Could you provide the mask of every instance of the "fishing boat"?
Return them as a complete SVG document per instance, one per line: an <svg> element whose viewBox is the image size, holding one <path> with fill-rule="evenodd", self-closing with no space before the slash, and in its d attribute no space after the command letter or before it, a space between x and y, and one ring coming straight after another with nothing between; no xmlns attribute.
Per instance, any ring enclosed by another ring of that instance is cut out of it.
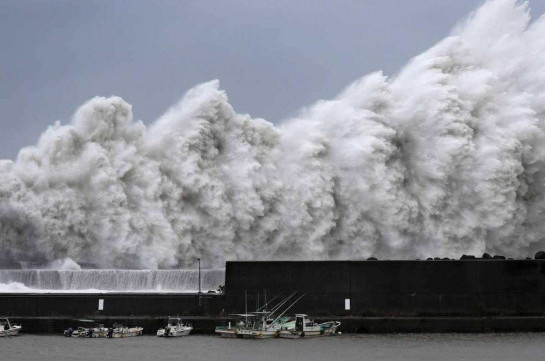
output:
<svg viewBox="0 0 545 361"><path fill-rule="evenodd" d="M141 327L133 327L129 328L119 324L114 324L114 326L108 330L108 337L115 338L121 338L132 337L141 336L143 332L143 328Z"/></svg>
<svg viewBox="0 0 545 361"><path fill-rule="evenodd" d="M64 331L64 337L75 337L98 338L104 338L108 337L108 333L109 329L102 324L98 324L93 320L77 319L79 320L75 320L80 326L74 329L71 327L65 330Z"/></svg>
<svg viewBox="0 0 545 361"><path fill-rule="evenodd" d="M95 338L107 338L109 330L101 324L94 327L79 327L76 329L69 328L64 331L64 336L67 337Z"/></svg>
<svg viewBox="0 0 545 361"><path fill-rule="evenodd" d="M220 335L221 337L228 338L240 338L242 337L238 332L243 329L246 329L251 322L250 320L256 315L250 314L234 314L230 316L233 316L237 318L234 325L230 322L226 325L220 325L215 327L215 333Z"/></svg>
<svg viewBox="0 0 545 361"><path fill-rule="evenodd" d="M89 336L87 337L96 338L106 338L108 334L108 328L106 328L103 324L99 324L89 330Z"/></svg>
<svg viewBox="0 0 545 361"><path fill-rule="evenodd" d="M237 330L237 334L242 338L262 339L271 338L277 337L280 326L279 324L268 318L270 312L265 311L257 312L253 312L252 322L246 327L241 328Z"/></svg>
<svg viewBox="0 0 545 361"><path fill-rule="evenodd" d="M282 315L276 318L272 318L273 312L267 311L260 311L258 312L253 312L254 315L253 322L249 324L249 327L241 328L237 330L238 335L243 338L260 339L274 338L279 336L279 332L285 323L290 321L289 317L282 317Z"/></svg>
<svg viewBox="0 0 545 361"><path fill-rule="evenodd" d="M193 328L191 325L187 325L183 324L183 323L179 317L168 317L167 326L157 331L157 336L162 337L176 337L185 336L189 335Z"/></svg>
<svg viewBox="0 0 545 361"><path fill-rule="evenodd" d="M234 327L232 327L230 321L228 326L223 325L217 326L216 325L215 332L217 334L221 336L219 337L230 338L237 338L237 329Z"/></svg>
<svg viewBox="0 0 545 361"><path fill-rule="evenodd" d="M308 318L308 315L304 314L295 314L295 325L285 325L279 332L279 337L284 338L298 338L307 337L328 336L335 335L341 323L338 321L330 321L319 324Z"/></svg>
<svg viewBox="0 0 545 361"><path fill-rule="evenodd" d="M64 336L67 337L86 337L89 328L82 327L78 327L77 329L69 328L65 330L64 331Z"/></svg>
<svg viewBox="0 0 545 361"><path fill-rule="evenodd" d="M121 338L139 336L143 334L143 327L125 327L120 324L114 324L111 328L106 327L102 324L98 324L91 320L84 320L80 319L76 320L80 326L75 329L71 328L64 330L64 336L67 337L92 338Z"/></svg>
<svg viewBox="0 0 545 361"><path fill-rule="evenodd" d="M297 292L294 292L279 302L270 310L268 310L269 304L276 299L279 295L275 297L268 303L265 292L265 304L254 312L233 315L239 317L240 321L236 323L235 327L231 327L231 322L228 327L222 326L216 327L216 332L223 337L255 339L266 339L278 337L280 331L285 323L290 321L289 317L282 316L305 295L304 294L290 304L277 317L276 315L286 304L296 296ZM245 296L245 306L247 310L246 294Z"/></svg>
<svg viewBox="0 0 545 361"><path fill-rule="evenodd" d="M9 320L10 319L4 318L0 320L0 337L4 337L15 336L20 335L22 330L22 326L20 325L11 324Z"/></svg>
<svg viewBox="0 0 545 361"><path fill-rule="evenodd" d="M252 312L257 316L253 319L254 321L249 328L244 328L237 331L239 335L243 338L262 339L279 337L279 334L284 325L290 321L289 317L282 316L299 301L305 294L302 295L293 301L294 296L298 293L294 291L291 295L280 301L277 305L273 307L271 311L267 311L268 305L266 301L262 311ZM292 301L278 316L274 315L281 310L289 301Z"/></svg>

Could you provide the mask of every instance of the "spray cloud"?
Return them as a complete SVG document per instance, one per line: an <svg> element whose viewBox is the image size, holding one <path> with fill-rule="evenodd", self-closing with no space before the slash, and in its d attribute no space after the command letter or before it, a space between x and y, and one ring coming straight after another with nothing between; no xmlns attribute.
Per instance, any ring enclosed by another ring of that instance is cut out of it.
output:
<svg viewBox="0 0 545 361"><path fill-rule="evenodd" d="M320 101L302 111L299 116L278 126L234 111L216 80L192 88L180 102L149 126L132 119L131 106L119 97L93 98L78 109L69 125L54 124L44 132L35 146L22 149L15 161L0 161L0 261L31 260L51 261L69 258L109 267L149 268L182 266L199 257L216 267L227 259L359 259L372 255L394 258L434 256L457 256L463 253L497 252L521 257L545 245L545 17L531 22L528 3L511 0L489 0L447 38L414 59L392 79L375 72L356 81L334 100Z"/></svg>

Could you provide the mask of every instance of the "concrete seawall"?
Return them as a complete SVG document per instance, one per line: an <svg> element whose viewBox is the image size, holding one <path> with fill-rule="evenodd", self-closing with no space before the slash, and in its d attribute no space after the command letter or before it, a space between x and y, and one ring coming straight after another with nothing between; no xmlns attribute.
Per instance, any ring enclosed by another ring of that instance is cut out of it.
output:
<svg viewBox="0 0 545 361"><path fill-rule="evenodd" d="M7 317L72 317L79 318L135 316L158 317L172 315L189 316L218 316L224 307L224 296L220 294L198 294L160 293L109 293L87 294L78 293L72 294L60 293L32 294L11 293L13 294L0 294L0 306L1 314ZM103 299L103 310L98 310L99 299Z"/></svg>
<svg viewBox="0 0 545 361"><path fill-rule="evenodd" d="M300 291L308 294L293 308L293 312L303 312L319 315L354 315L371 317L444 316L545 316L545 260L442 260L438 261L340 261L304 262L227 262L226 273L226 308L231 310L244 308L244 293L248 293L248 304L255 305L259 292L262 300L264 289L271 295L279 292ZM350 299L350 311L345 310L345 299Z"/></svg>
<svg viewBox="0 0 545 361"><path fill-rule="evenodd" d="M212 332L216 323L232 321L228 314L243 312L245 308L245 293L250 312L263 303L265 291L269 299L279 293L288 294L295 291L306 296L287 313L305 312L319 320L340 319L344 332L489 332L512 331L545 331L545 260L465 260L461 261L372 261L274 262L226 262L225 294L136 293L66 294L0 294L0 308L2 315L23 323L29 332L58 332L67 326L74 326L74 319L81 318L94 319L107 325L117 322L144 326L148 331L158 328L169 315L179 315L194 324L196 332L207 333ZM104 300L103 310L98 309L99 298ZM345 309L346 299L350 304L350 310Z"/></svg>

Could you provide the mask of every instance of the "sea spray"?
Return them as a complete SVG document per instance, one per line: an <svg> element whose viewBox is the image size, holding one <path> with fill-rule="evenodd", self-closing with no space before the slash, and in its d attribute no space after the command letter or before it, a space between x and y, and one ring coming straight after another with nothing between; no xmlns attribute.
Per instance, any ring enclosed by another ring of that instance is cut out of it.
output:
<svg viewBox="0 0 545 361"><path fill-rule="evenodd" d="M197 292L199 288L199 274L198 270L179 269L175 270L123 270L101 269L73 270L56 270L31 269L27 270L0 270L0 292L117 292ZM201 270L200 279L201 290L205 292L217 290L225 281L225 269L207 269Z"/></svg>
<svg viewBox="0 0 545 361"><path fill-rule="evenodd" d="M22 149L15 161L0 161L0 261L52 262L68 258L104 267L127 268L152 268L193 266L198 256L209 266L221 267L226 259L359 259L372 255L396 259L433 255L442 257L485 252L524 256L544 247L545 221L545 17L531 22L528 3L511 0L490 0L456 28L450 36L414 59L393 78L375 72L356 81L335 99L315 103L279 126L234 111L216 80L192 88L180 101L150 126L133 119L131 106L119 97L92 99L78 109L69 125L54 124L44 132L35 146Z"/></svg>

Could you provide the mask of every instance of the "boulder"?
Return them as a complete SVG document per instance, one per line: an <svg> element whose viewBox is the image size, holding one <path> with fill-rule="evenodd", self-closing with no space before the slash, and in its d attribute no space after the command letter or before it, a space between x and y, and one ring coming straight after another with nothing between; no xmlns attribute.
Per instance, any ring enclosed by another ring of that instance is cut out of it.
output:
<svg viewBox="0 0 545 361"><path fill-rule="evenodd" d="M495 255L494 254L493 259L501 259L505 260L507 258L504 256L499 255Z"/></svg>
<svg viewBox="0 0 545 361"><path fill-rule="evenodd" d="M492 259L492 256L491 255L487 253L483 253L482 258L485 259Z"/></svg>
<svg viewBox="0 0 545 361"><path fill-rule="evenodd" d="M378 260L378 259L374 257L370 257L366 259L370 261L374 261Z"/></svg>
<svg viewBox="0 0 545 361"><path fill-rule="evenodd" d="M461 256L460 260L476 259L475 258L475 256L471 255L465 255L465 254Z"/></svg>
<svg viewBox="0 0 545 361"><path fill-rule="evenodd" d="M545 251L538 251L535 255L535 259L545 259Z"/></svg>

